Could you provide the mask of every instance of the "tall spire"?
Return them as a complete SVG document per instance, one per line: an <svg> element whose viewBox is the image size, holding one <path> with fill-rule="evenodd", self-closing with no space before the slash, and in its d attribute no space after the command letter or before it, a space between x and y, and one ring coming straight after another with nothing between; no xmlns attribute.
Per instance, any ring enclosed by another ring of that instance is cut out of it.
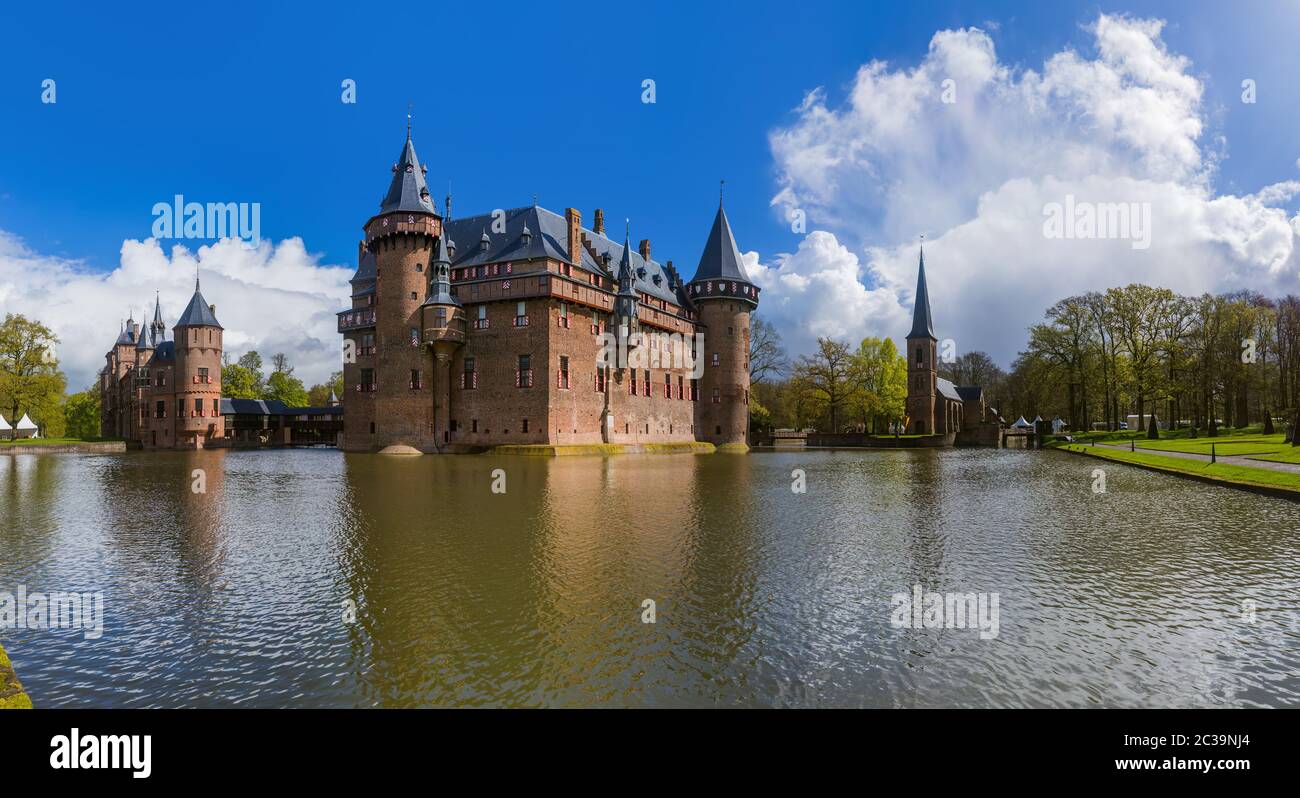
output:
<svg viewBox="0 0 1300 798"><path fill-rule="evenodd" d="M166 326L162 318L158 292L156 291L154 316L150 326L151 343L155 349L161 341L165 339Z"/></svg>
<svg viewBox="0 0 1300 798"><path fill-rule="evenodd" d="M914 301L914 315L912 329L908 335L907 339L922 338L937 339L934 333L924 265L923 243L922 243L919 259L918 278Z"/></svg>
<svg viewBox="0 0 1300 798"><path fill-rule="evenodd" d="M410 134L408 118L408 131L399 160L392 168L392 177L389 188L380 206L380 213L399 212L417 212L438 215L435 203L428 189L425 178L425 168L418 160Z"/></svg>

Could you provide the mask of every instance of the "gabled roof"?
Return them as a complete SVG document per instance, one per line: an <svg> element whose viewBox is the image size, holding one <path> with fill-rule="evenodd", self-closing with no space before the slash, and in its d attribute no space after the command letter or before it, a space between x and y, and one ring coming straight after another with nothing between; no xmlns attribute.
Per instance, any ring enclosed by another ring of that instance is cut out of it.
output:
<svg viewBox="0 0 1300 798"><path fill-rule="evenodd" d="M213 313L209 305L200 293L198 280L196 278L196 286L194 295L175 326L208 326L223 329Z"/></svg>
<svg viewBox="0 0 1300 798"><path fill-rule="evenodd" d="M953 384L949 380L942 378L936 378L936 384L939 393L946 398L957 401L962 401L962 398Z"/></svg>
<svg viewBox="0 0 1300 798"><path fill-rule="evenodd" d="M452 259L453 268L459 268L505 261L544 257L571 264L578 269L613 279L617 276L617 264L623 257L624 245L584 227L579 229L589 245L581 247L576 260L568 252L568 224L565 216L535 205L504 210L504 232L493 232L493 215L485 214L444 221L444 229L456 246ZM673 276L664 265L654 260L643 258L638 251L632 250L627 254L635 277L636 291L679 305L686 305L685 300L673 286ZM488 248L481 249L479 243L486 233ZM525 226L529 229L528 242L522 240ZM609 267L603 265L608 254Z"/></svg>
<svg viewBox="0 0 1300 798"><path fill-rule="evenodd" d="M743 266L742 260L724 209L720 204L711 230L692 282L696 282L705 279L723 278L729 280L750 282Z"/></svg>
<svg viewBox="0 0 1300 798"><path fill-rule="evenodd" d="M125 328L120 333L114 345L130 345L135 343L135 337L132 328L133 324L133 320L128 320L128 323Z"/></svg>
<svg viewBox="0 0 1300 798"><path fill-rule="evenodd" d="M919 259L918 280L914 300L914 315L912 329L908 335L907 339L922 338L937 339L934 333L924 266L923 248Z"/></svg>
<svg viewBox="0 0 1300 798"><path fill-rule="evenodd" d="M433 199L427 187L423 167L419 162L408 129L408 134L398 162L393 168L393 176L388 190L380 205L380 213L399 212L420 212L438 215Z"/></svg>

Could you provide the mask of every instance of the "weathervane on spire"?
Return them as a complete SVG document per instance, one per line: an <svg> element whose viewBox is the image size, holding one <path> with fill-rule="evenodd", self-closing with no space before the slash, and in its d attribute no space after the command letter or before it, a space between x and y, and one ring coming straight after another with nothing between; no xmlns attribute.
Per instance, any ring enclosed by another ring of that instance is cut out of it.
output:
<svg viewBox="0 0 1300 798"><path fill-rule="evenodd" d="M412 124L412 117L413 103L408 101L408 111L407 120L408 118L407 126L408 140L411 136Z"/></svg>

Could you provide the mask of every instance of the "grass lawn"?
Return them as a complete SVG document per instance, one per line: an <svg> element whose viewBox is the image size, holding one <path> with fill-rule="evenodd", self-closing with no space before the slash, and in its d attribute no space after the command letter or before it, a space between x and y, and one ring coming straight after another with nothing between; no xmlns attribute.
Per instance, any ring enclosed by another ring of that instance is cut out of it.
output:
<svg viewBox="0 0 1300 798"><path fill-rule="evenodd" d="M1287 444L1276 453L1251 457L1250 459L1266 461L1287 463L1300 464L1300 447L1293 447Z"/></svg>
<svg viewBox="0 0 1300 798"><path fill-rule="evenodd" d="M1219 428L1216 437L1208 438L1205 428L1198 430L1199 437L1192 439L1189 427L1176 430L1160 430L1160 439L1154 443L1184 440L1191 441L1218 442L1226 439L1249 438L1263 438L1262 426L1258 424L1242 428ZM1131 430L1121 430L1119 431L1091 431L1070 433L1079 443L1084 441L1116 444L1136 440L1140 442L1147 440L1145 431ZM1280 433L1277 437L1281 439Z"/></svg>
<svg viewBox="0 0 1300 798"><path fill-rule="evenodd" d="M1054 444L1052 448L1062 448L1070 451L1083 452L1098 458L1151 467L1170 472L1186 474L1232 483L1283 489L1300 493L1300 473L1289 473L1235 465L1213 464L1179 458L1172 458L1150 453L1103 449L1072 444Z"/></svg>
<svg viewBox="0 0 1300 798"><path fill-rule="evenodd" d="M1245 435L1211 438L1156 440L1150 441L1143 439L1136 442L1137 448L1159 451L1185 452L1206 455L1210 455L1212 444L1216 453L1220 455L1251 455L1276 453L1289 446L1285 441L1282 432L1271 436L1257 435Z"/></svg>
<svg viewBox="0 0 1300 798"><path fill-rule="evenodd" d="M71 438L38 438L36 439L0 439L0 447L9 446L54 446L101 442L116 441L122 439L90 439L86 440Z"/></svg>

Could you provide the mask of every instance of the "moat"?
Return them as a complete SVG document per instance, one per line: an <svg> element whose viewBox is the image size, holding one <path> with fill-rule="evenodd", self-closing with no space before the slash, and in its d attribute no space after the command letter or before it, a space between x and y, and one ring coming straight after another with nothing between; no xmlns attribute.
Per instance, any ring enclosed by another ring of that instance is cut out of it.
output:
<svg viewBox="0 0 1300 798"><path fill-rule="evenodd" d="M0 639L36 707L265 706L657 706L993 707L1300 706L1300 525L1295 504L1116 465L1107 469L1107 493L1092 493L1094 462L1055 452L973 449L542 458L477 456L398 458L323 450L226 451L0 457L0 591L103 591L104 635L93 640L74 630L0 629ZM959 628L894 628L890 598L919 585L926 591L999 594L997 636ZM802 469L807 492L792 492L794 469ZM642 622L646 599L655 601L655 623Z"/></svg>

